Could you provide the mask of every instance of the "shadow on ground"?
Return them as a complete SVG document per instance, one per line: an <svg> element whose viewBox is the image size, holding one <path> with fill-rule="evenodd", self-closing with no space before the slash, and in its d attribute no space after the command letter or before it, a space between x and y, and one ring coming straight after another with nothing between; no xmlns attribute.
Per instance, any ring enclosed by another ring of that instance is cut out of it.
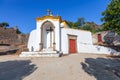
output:
<svg viewBox="0 0 120 80"><path fill-rule="evenodd" d="M89 58L85 58L85 63L81 62L80 64L82 65L83 70L89 74L89 75L93 76L98 80L120 80L120 59L115 59L107 58L109 59L103 58L95 58L97 59Z"/></svg>
<svg viewBox="0 0 120 80"><path fill-rule="evenodd" d="M21 80L25 77L29 75L37 69L37 68L33 63L32 65L30 60L14 60L16 61L12 61L0 62L0 80Z"/></svg>

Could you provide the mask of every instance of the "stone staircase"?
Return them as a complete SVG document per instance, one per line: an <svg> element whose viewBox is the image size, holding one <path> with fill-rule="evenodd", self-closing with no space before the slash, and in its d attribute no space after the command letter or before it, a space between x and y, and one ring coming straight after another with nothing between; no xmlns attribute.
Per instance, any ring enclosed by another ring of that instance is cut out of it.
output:
<svg viewBox="0 0 120 80"><path fill-rule="evenodd" d="M43 49L42 51L34 52L23 52L18 56L23 57L60 57L62 53L60 53L57 51L53 51L53 49L49 48L47 49Z"/></svg>
<svg viewBox="0 0 120 80"><path fill-rule="evenodd" d="M44 50L40 51L40 53L47 54L52 54L50 53L55 54L57 53L57 51L53 51L53 49L51 48L45 48L47 49L42 49Z"/></svg>

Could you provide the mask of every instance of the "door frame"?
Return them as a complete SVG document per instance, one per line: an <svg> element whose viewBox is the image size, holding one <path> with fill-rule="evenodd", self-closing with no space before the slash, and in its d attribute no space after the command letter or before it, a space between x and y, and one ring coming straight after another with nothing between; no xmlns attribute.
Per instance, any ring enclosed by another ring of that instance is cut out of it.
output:
<svg viewBox="0 0 120 80"><path fill-rule="evenodd" d="M71 54L70 51L70 46L69 42L70 44L70 39L74 39L76 44L75 43L76 47L76 54L78 52L77 47L77 35L74 35L68 34L68 50L69 54Z"/></svg>
<svg viewBox="0 0 120 80"><path fill-rule="evenodd" d="M102 35L101 34L97 34L98 41L99 42L97 43L102 42Z"/></svg>

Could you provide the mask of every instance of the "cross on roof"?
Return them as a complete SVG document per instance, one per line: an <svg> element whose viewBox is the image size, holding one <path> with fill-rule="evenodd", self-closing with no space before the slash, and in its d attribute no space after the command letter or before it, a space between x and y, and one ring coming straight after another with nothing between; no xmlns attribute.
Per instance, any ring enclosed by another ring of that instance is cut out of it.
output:
<svg viewBox="0 0 120 80"><path fill-rule="evenodd" d="M47 9L47 15L52 15L52 13L50 9Z"/></svg>

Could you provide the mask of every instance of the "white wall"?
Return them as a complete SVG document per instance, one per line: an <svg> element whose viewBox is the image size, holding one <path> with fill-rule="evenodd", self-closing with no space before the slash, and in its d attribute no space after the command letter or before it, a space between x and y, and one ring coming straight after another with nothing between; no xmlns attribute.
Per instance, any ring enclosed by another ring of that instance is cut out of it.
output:
<svg viewBox="0 0 120 80"><path fill-rule="evenodd" d="M68 45L69 47L68 38L68 34L72 35L76 35L77 37L77 49L78 53L89 53L102 54L106 54L115 53L116 51L110 48L105 47L101 46L95 45L92 44L92 37L91 32L87 31L77 30L65 28L63 28L62 31L62 39L61 37L62 43L62 50L64 54L69 54L69 50L68 52L69 48Z"/></svg>
<svg viewBox="0 0 120 80"><path fill-rule="evenodd" d="M33 51L38 51L39 49L39 43L38 45L39 41L38 43L39 39L38 41L37 38L36 30L33 30L30 34L28 42L28 47L29 51L32 51L32 47L33 47Z"/></svg>
<svg viewBox="0 0 120 80"><path fill-rule="evenodd" d="M94 45L89 45L83 44L79 44L79 53L89 53L102 54L109 54L117 52L116 51L110 48L102 46Z"/></svg>
<svg viewBox="0 0 120 80"><path fill-rule="evenodd" d="M56 43L56 49L57 51L60 51L60 37L59 36L60 35L60 23L59 23L59 20L58 21L57 20L56 21L51 19L45 19L45 20L39 21L36 23L37 26L36 26L36 29L34 30L30 33L29 41L28 41L28 47L30 52L31 51L31 47L34 47L34 51L39 51L39 45L41 41L41 30L40 30L43 23L47 21L50 21L51 23L53 23L54 26L55 26L55 43ZM48 41L48 43L51 43ZM48 35L49 36L49 35ZM48 38L49 38L49 37ZM48 45L48 44L47 45Z"/></svg>
<svg viewBox="0 0 120 80"><path fill-rule="evenodd" d="M79 46L78 48L79 44L85 44L92 45L92 39L91 32L87 31L79 30L67 28L62 28L61 31L62 29L61 37L62 35L61 41L62 39L62 49L63 53L68 53L68 49L69 51L68 47L69 43L68 42L68 34L71 35L76 35L77 37L77 49L79 53Z"/></svg>

